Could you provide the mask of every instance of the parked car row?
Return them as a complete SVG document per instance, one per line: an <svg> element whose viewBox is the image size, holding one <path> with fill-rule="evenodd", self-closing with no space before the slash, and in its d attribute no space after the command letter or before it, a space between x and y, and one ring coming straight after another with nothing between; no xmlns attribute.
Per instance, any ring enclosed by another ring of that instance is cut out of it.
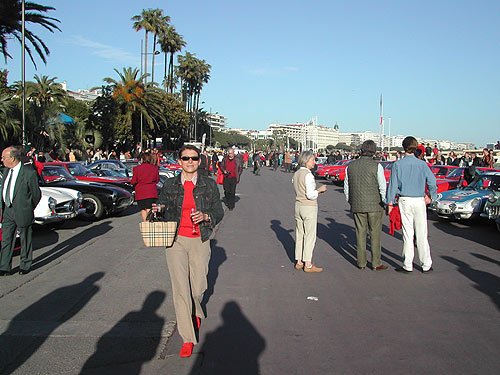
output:
<svg viewBox="0 0 500 375"><path fill-rule="evenodd" d="M131 182L132 170L119 161L115 160L103 160L86 166L78 162L57 162L37 163L37 168L39 175L39 183L42 194L42 198L35 209L35 224L42 225L53 225L78 216L84 220L95 221L100 219L107 215L117 214L127 209L134 201L134 188ZM157 186L160 190L166 179L176 175L181 171L160 167L160 180Z"/></svg>
<svg viewBox="0 0 500 375"><path fill-rule="evenodd" d="M440 217L445 219L466 220L482 217L497 221L497 228L500 230L498 222L500 215L500 171L486 171L479 175L473 182L466 186L439 193L437 200L431 203L429 209L434 212Z"/></svg>

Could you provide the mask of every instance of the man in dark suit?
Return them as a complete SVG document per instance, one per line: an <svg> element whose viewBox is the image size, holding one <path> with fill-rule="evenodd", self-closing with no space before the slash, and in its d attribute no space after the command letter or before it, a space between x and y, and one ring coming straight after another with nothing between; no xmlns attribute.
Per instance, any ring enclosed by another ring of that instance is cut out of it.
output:
<svg viewBox="0 0 500 375"><path fill-rule="evenodd" d="M2 195L0 202L0 207L2 210L2 239L0 255L0 276L5 276L10 275L12 262L12 256L16 238L16 229L19 229L21 247L20 258L20 267L19 274L27 274L30 270L32 259L32 226L34 219L34 210L41 198L41 191L39 187L37 174L31 165L24 165L21 161L25 155L22 147L12 146L3 150L1 158L5 167L3 170L3 178L0 184L0 191Z"/></svg>

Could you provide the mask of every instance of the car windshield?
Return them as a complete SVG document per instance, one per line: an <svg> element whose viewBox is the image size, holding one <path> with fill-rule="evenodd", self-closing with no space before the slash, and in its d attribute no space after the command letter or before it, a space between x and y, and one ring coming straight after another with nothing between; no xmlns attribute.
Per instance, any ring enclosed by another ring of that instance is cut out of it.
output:
<svg viewBox="0 0 500 375"><path fill-rule="evenodd" d="M448 168L444 167L438 167L435 166L431 167L433 173L437 176L446 176L447 172L448 172Z"/></svg>
<svg viewBox="0 0 500 375"><path fill-rule="evenodd" d="M451 178L458 178L462 177L462 176L464 169L465 168L457 168L450 172L450 174L446 177Z"/></svg>
<svg viewBox="0 0 500 375"><path fill-rule="evenodd" d="M500 191L500 175L482 175L475 181L465 188L468 190L485 190Z"/></svg>
<svg viewBox="0 0 500 375"><path fill-rule="evenodd" d="M48 183L62 181L70 181L77 180L69 173L68 173L66 169L62 167L45 167L42 172L42 177L44 181L44 182Z"/></svg>
<svg viewBox="0 0 500 375"><path fill-rule="evenodd" d="M67 166L71 175L78 176L85 176L93 173L88 169L86 168L82 165L78 163L70 163L72 164L67 164Z"/></svg>

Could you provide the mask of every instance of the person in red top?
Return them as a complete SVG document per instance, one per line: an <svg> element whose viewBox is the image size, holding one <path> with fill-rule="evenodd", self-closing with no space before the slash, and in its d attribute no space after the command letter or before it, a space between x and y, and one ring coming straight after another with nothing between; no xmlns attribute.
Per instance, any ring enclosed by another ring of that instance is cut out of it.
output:
<svg viewBox="0 0 500 375"><path fill-rule="evenodd" d="M131 182L135 188L135 198L141 214L142 221L146 221L146 218L154 202L155 204L158 197L157 184L159 181L159 169L157 165L156 155L146 152L142 156L142 163L139 165L133 168L133 176Z"/></svg>
<svg viewBox="0 0 500 375"><path fill-rule="evenodd" d="M220 169L224 175L223 188L224 188L225 200L227 206L229 210L233 210L235 206L235 198L236 186L239 182L242 171L242 164L241 159L235 156L235 152L233 148L229 148L226 155L220 165Z"/></svg>

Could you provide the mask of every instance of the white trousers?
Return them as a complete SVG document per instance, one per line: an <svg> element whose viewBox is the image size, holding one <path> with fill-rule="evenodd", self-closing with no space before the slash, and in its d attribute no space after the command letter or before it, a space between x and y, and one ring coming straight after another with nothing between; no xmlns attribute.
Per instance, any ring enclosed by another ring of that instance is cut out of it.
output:
<svg viewBox="0 0 500 375"><path fill-rule="evenodd" d="M408 271L412 271L413 267L414 251L414 236L416 240L420 264L423 270L426 271L430 269L432 265L432 261L430 253L430 246L428 240L427 215L426 205L423 197L399 197L399 207L401 214L403 238L403 253L404 259L403 268Z"/></svg>

